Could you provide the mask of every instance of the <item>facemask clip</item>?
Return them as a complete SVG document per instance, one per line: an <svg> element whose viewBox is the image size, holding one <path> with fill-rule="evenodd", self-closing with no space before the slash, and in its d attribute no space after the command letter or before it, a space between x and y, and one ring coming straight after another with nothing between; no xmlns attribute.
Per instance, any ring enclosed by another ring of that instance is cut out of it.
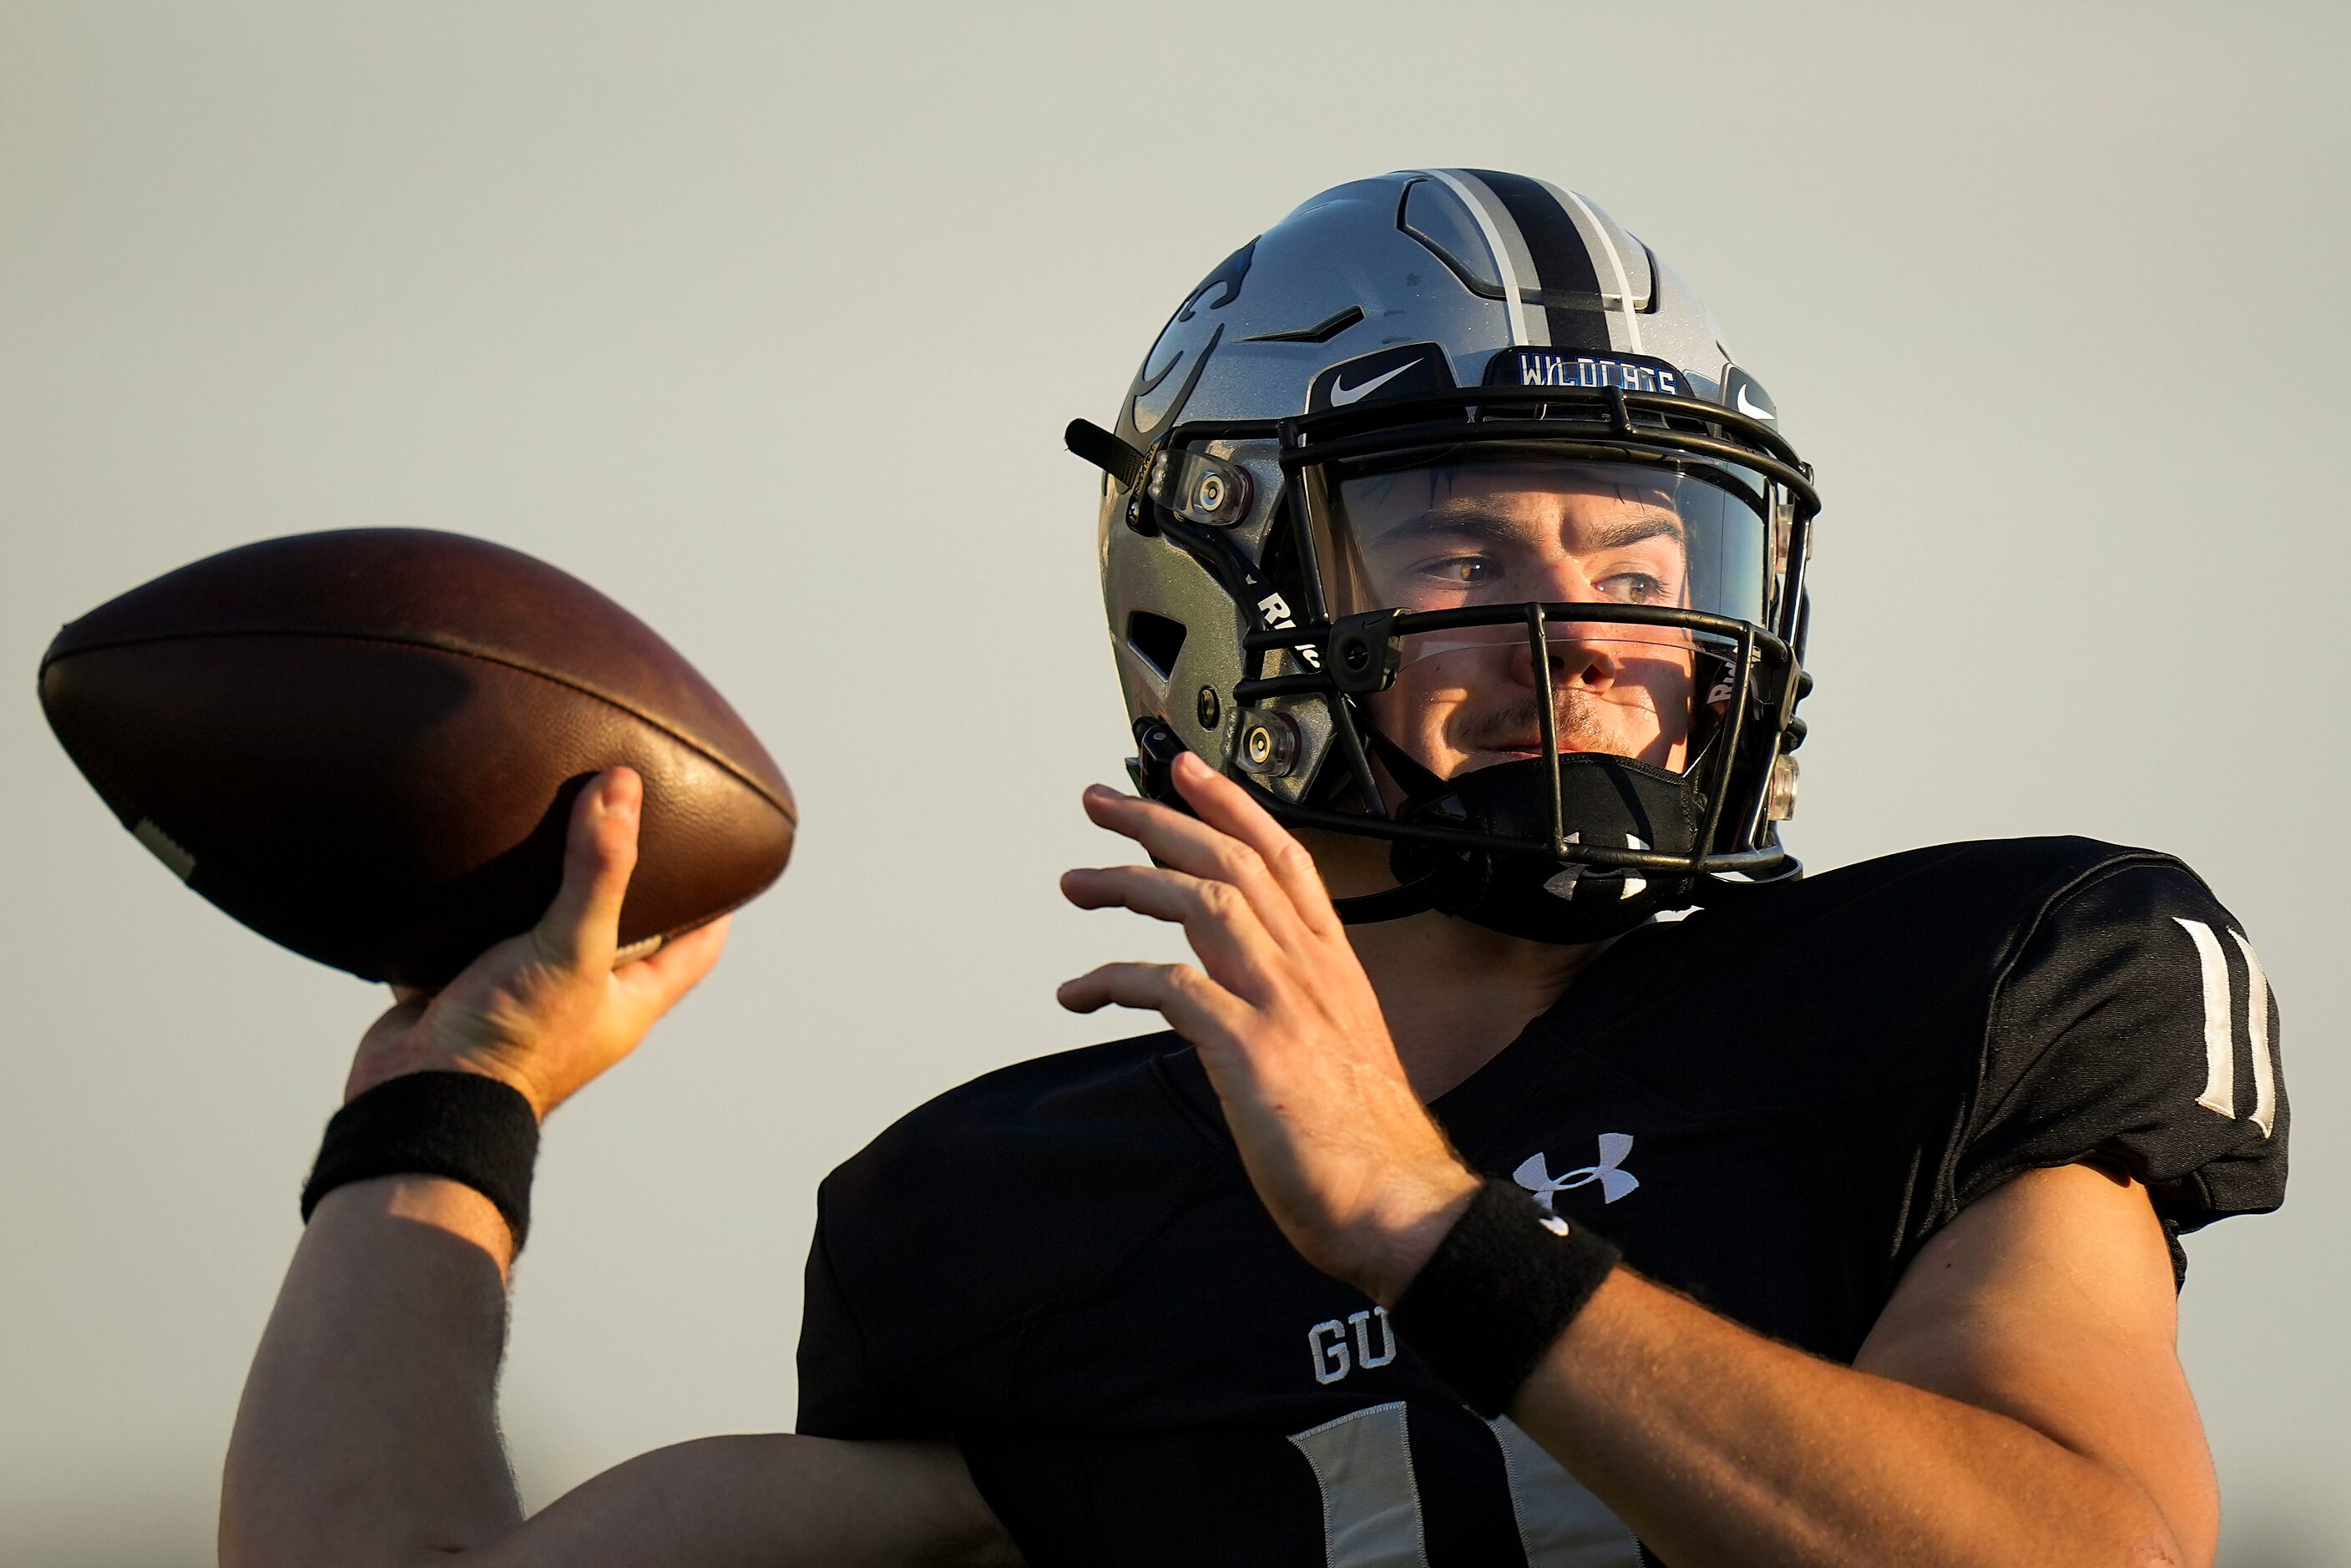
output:
<svg viewBox="0 0 2351 1568"><path fill-rule="evenodd" d="M1328 643L1324 665L1342 695L1363 695L1385 690L1393 684L1402 660L1402 640L1395 626L1402 611L1384 609L1343 618L1335 622Z"/></svg>
<svg viewBox="0 0 2351 1568"><path fill-rule="evenodd" d="M1150 499L1186 521L1213 528L1232 528L1246 520L1249 509L1250 486L1248 471L1239 465L1188 450L1162 450L1152 456L1144 490Z"/></svg>

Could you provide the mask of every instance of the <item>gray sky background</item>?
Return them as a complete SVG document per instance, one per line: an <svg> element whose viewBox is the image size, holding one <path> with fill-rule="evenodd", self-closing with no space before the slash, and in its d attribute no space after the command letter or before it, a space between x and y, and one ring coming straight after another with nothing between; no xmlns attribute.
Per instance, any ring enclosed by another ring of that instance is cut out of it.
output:
<svg viewBox="0 0 2351 1568"><path fill-rule="evenodd" d="M1055 873L1105 855L1074 802L1125 750L1093 583L1091 472L1058 450L1069 416L1104 420L1166 313L1211 266L1311 193L1356 174L1437 162L1520 168L1590 192L1702 290L1822 476L1812 733L1793 845L1815 868L1960 836L2074 831L2182 852L2249 926L2281 996L2296 1139L2290 1207L2192 1239L2183 1346L2217 1448L2236 1568L2351 1562L2346 1103L2344 528L2346 22L2340 5L0 5L0 661L18 680L0 711L0 1563L172 1566L208 1562L217 1469L245 1366L298 1230L294 1195L377 992L266 945L186 894L110 820L44 729L31 675L57 624L164 569L257 537L355 525L429 525L496 538L557 562L624 601L691 655L769 740L806 810L789 876L741 919L728 962L639 1055L550 1124L506 1382L509 1432L535 1500L651 1445L790 1423L800 1268L819 1176L917 1100L1002 1061L1144 1027L1059 1014L1050 986L1104 957L1172 953L1165 934L1061 906Z"/></svg>

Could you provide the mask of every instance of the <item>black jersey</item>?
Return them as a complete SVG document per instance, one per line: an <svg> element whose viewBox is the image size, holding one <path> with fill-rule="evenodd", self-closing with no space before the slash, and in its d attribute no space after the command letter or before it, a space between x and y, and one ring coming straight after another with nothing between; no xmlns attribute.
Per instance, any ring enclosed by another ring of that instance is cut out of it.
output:
<svg viewBox="0 0 2351 1568"><path fill-rule="evenodd" d="M1837 1361L1850 1361L1917 1249L1965 1206L2022 1170L2096 1156L2123 1163L2147 1185L2173 1240L2182 1230L2282 1202L2287 1125L2273 1003L2251 945L2202 883L2173 859L2074 838L1961 844L1908 852L1776 886L1624 936L1488 1065L1430 1107L1467 1161L1622 1244L1630 1265L1748 1326ZM915 1111L824 1183L799 1353L802 1432L840 1437L950 1436L1031 1564L1602 1568L1641 1561L1630 1532L1511 1423L1479 1420L1430 1376L1374 1303L1302 1261L1278 1232L1247 1181L1200 1064L1182 1040L1167 1033L1047 1057L987 1075Z"/></svg>

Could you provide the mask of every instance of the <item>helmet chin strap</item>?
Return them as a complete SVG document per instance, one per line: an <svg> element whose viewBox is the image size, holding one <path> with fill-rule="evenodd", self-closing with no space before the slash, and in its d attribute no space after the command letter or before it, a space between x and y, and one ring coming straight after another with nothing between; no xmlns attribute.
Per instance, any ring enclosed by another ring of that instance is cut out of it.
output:
<svg viewBox="0 0 2351 1568"><path fill-rule="evenodd" d="M1442 873L1431 873L1410 882L1372 894L1334 898L1332 905L1343 925L1363 925L1382 923L1424 914L1437 907L1434 899Z"/></svg>
<svg viewBox="0 0 2351 1568"><path fill-rule="evenodd" d="M1408 917L1437 908L1436 900L1446 874L1441 867L1376 893L1333 899L1333 908L1343 925L1374 924ZM1445 781L1358 714L1355 720L1374 755L1405 790L1408 800L1421 799L1442 788Z"/></svg>
<svg viewBox="0 0 2351 1568"><path fill-rule="evenodd" d="M1390 848L1396 887L1333 902L1343 923L1379 923L1434 909L1521 938L1569 946L1603 939L1641 924L1658 909L1693 902L1693 879L1667 873L1622 872L1553 862L1540 854L1447 850L1440 846L1404 840ZM1694 847L1704 806L1690 777L1630 758L1584 752L1550 760L1581 841L1687 853ZM1505 837L1547 839L1552 776L1541 758L1500 764L1443 779L1375 727L1365 724L1370 747L1406 794L1396 817Z"/></svg>

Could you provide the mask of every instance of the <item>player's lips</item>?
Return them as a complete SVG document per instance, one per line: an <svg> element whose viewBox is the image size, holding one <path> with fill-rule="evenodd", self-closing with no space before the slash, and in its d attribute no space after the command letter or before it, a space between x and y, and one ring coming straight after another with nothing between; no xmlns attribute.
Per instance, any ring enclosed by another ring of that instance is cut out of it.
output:
<svg viewBox="0 0 2351 1568"><path fill-rule="evenodd" d="M1473 746L1470 750L1520 759L1534 758L1543 755L1543 750L1539 737L1522 742L1486 743ZM1594 748L1572 737L1562 736L1558 750L1562 754L1583 752Z"/></svg>

